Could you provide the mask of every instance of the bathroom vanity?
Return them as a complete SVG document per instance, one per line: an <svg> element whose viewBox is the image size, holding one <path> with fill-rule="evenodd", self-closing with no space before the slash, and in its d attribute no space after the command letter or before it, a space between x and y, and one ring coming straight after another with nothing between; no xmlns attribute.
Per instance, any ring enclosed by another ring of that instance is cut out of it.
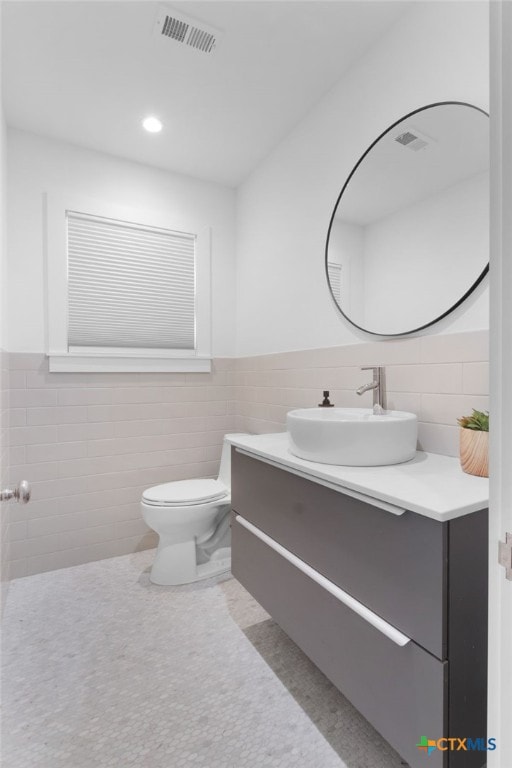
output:
<svg viewBox="0 0 512 768"><path fill-rule="evenodd" d="M233 437L232 441L232 573L311 659L413 768L480 768L486 763L486 751L435 749L430 754L417 748L422 736L435 741L443 737L486 739L487 593L487 480L462 474L456 458L421 453L405 464L382 467L347 467L324 465L299 459L289 452L286 434Z"/></svg>

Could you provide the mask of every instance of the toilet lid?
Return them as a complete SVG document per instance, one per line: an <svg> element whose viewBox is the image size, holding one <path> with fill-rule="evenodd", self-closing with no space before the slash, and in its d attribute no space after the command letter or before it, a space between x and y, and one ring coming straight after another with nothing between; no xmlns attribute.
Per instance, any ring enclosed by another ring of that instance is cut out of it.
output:
<svg viewBox="0 0 512 768"><path fill-rule="evenodd" d="M167 483L150 488L143 493L143 500L155 505L179 505L183 506L191 504L196 504L212 502L222 499L228 495L228 490L224 484L218 480L208 479L194 479Z"/></svg>

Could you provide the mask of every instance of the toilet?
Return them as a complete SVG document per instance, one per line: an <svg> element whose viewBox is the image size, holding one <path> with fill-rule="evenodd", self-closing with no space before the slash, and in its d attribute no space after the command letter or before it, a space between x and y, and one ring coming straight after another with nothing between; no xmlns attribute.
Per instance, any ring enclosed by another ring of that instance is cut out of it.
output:
<svg viewBox="0 0 512 768"><path fill-rule="evenodd" d="M217 479L195 479L171 482L150 488L143 493L141 503L142 516L148 526L159 535L159 544L150 575L151 582L160 585L182 585L217 575L230 570L231 562L229 515L231 508L231 445L225 440L231 436L226 434L223 445L219 474Z"/></svg>

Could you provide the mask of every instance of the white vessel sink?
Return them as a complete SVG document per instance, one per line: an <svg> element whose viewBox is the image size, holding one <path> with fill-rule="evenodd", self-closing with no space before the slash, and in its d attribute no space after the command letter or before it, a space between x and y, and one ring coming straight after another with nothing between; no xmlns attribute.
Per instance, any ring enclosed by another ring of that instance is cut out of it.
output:
<svg viewBox="0 0 512 768"><path fill-rule="evenodd" d="M308 408L290 411L287 415L287 426L290 450L295 456L312 461L328 464L355 466L374 466L395 464L408 461L415 456L417 440L417 416L411 413L398 411L386 411L381 415L374 415L373 409L353 408Z"/></svg>

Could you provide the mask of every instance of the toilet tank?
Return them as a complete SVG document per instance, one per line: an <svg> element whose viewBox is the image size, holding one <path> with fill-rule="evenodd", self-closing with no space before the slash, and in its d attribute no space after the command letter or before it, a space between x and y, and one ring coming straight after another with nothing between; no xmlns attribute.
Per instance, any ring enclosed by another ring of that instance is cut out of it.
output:
<svg viewBox="0 0 512 768"><path fill-rule="evenodd" d="M247 433L231 433L225 435L223 445L218 479L229 488L231 488L231 444L228 442L229 438L246 434Z"/></svg>

